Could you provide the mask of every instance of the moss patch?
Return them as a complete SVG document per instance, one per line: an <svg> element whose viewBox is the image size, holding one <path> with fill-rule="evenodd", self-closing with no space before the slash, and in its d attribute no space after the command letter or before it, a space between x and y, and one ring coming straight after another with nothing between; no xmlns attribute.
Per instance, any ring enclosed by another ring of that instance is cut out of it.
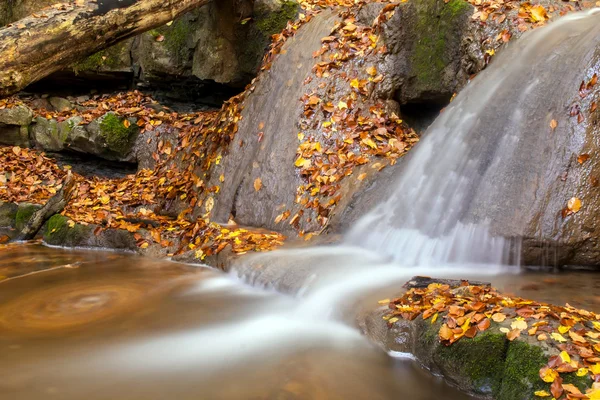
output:
<svg viewBox="0 0 600 400"><path fill-rule="evenodd" d="M124 120L113 113L107 113L102 119L100 123L100 134L106 143L109 151L122 155L126 155L132 147L132 140L138 132L138 128L136 124L132 123L128 128L124 124Z"/></svg>
<svg viewBox="0 0 600 400"><path fill-rule="evenodd" d="M260 14L256 20L255 25L261 33L269 37L274 34L282 31L286 26L288 21L295 20L298 15L299 9L299 5L294 1L284 1L280 9L275 12Z"/></svg>
<svg viewBox="0 0 600 400"><path fill-rule="evenodd" d="M188 61L191 56L191 50L188 41L193 34L194 28L188 19L183 17L174 21L171 26L164 26L150 32L150 33L155 39L160 36L164 36L164 40L162 44L173 57L180 63Z"/></svg>
<svg viewBox="0 0 600 400"><path fill-rule="evenodd" d="M83 60L72 65L72 69L76 74L85 71L98 71L104 69L112 69L117 68L123 64L123 60L124 54L129 54L129 41L124 41L92 55Z"/></svg>
<svg viewBox="0 0 600 400"><path fill-rule="evenodd" d="M514 341L509 344L506 358L501 389L495 393L496 400L510 400L529 399L534 397L533 392L539 390L549 390L549 385L541 380L539 376L539 369L548 362L548 356L546 356L540 347L530 345L521 341Z"/></svg>
<svg viewBox="0 0 600 400"><path fill-rule="evenodd" d="M44 241L49 244L54 245L68 246L71 247L84 245L86 241L92 233L92 227L80 224L76 224L71 227L69 225L69 219L61 215L58 214L53 216L47 221L44 236Z"/></svg>
<svg viewBox="0 0 600 400"><path fill-rule="evenodd" d="M473 339L464 338L450 346L440 345L437 355L438 361L446 367L452 369L453 374L469 380L472 387L477 393L486 394L499 392L503 381L504 361L506 352L507 342L505 335L490 333L479 334Z"/></svg>
<svg viewBox="0 0 600 400"><path fill-rule="evenodd" d="M418 5L416 29L418 39L416 43L412 59L412 68L418 80L418 85L424 89L437 85L441 79L443 71L450 61L450 54L456 44L447 42L452 39L453 33L460 23L460 19L470 11L470 6L465 0L452 0L445 4L439 13L434 12L434 6L439 3L429 0L425 0Z"/></svg>
<svg viewBox="0 0 600 400"><path fill-rule="evenodd" d="M15 227L20 231L23 229L32 216L37 210L41 208L39 205L27 204L19 205L18 209L15 215Z"/></svg>

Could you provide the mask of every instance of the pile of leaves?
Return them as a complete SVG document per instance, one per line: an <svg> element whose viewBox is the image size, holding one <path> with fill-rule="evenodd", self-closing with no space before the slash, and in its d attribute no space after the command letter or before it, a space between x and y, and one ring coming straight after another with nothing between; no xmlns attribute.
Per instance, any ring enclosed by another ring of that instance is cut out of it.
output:
<svg viewBox="0 0 600 400"><path fill-rule="evenodd" d="M600 399L600 315L568 305L561 307L516 297L506 296L499 293L492 287L483 285L474 286L465 281L456 289L447 284L431 283L425 288L411 288L401 298L381 300L381 304L389 304L390 312L383 317L391 328L400 319L413 320L419 317L432 322L442 321L439 331L439 338L442 343L448 346L463 338L473 338L494 325L511 341L530 337L535 341L543 342L553 350L549 352L557 354L550 357L548 363L540 369L539 376L544 382L551 383L550 389L555 399ZM584 395L575 385L564 384L561 374L575 373L579 376L589 375L593 384ZM539 397L547 397L551 395L545 391L538 391L534 394Z"/></svg>

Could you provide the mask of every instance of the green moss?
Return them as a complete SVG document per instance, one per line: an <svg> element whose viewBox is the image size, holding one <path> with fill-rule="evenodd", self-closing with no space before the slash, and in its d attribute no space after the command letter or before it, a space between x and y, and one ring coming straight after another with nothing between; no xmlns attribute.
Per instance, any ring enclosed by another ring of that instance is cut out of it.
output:
<svg viewBox="0 0 600 400"><path fill-rule="evenodd" d="M19 206L15 216L15 226L19 231L23 229L32 216L41 206L30 204L24 204Z"/></svg>
<svg viewBox="0 0 600 400"><path fill-rule="evenodd" d="M86 240L92 233L92 229L91 227L79 224L74 224L72 228L69 225L69 219L59 214L56 214L47 221L44 236L44 241L49 244L55 245L74 246L84 245Z"/></svg>
<svg viewBox="0 0 600 400"><path fill-rule="evenodd" d="M437 355L443 364L452 368L455 374L468 379L475 390L480 393L497 393L502 386L505 354L506 354L507 341L505 335L490 333L479 334L473 339L464 338L450 346L440 346L439 351Z"/></svg>
<svg viewBox="0 0 600 400"><path fill-rule="evenodd" d="M430 87L436 85L441 78L443 71L450 61L449 55L454 44L447 42L453 36L452 30L458 26L460 18L470 11L470 6L465 0L452 0L445 4L439 14L433 11L438 3L432 4L431 0L423 0L418 7L416 28L418 40L415 45L412 61L412 67L420 86L425 90Z"/></svg>
<svg viewBox="0 0 600 400"><path fill-rule="evenodd" d="M539 376L539 371L548 361L548 357L540 347L531 345L521 341L512 341L509 345L505 363L504 374L501 389L496 394L495 398L498 400L516 400L533 398L534 391L541 390L549 390L549 385L541 380Z"/></svg>
<svg viewBox="0 0 600 400"><path fill-rule="evenodd" d="M299 6L295 1L284 1L282 4L281 9L276 12L265 13L257 18L255 25L258 29L263 34L269 37L274 34L282 31L290 20L295 20L298 14Z"/></svg>
<svg viewBox="0 0 600 400"><path fill-rule="evenodd" d="M110 151L123 155L124 155L130 150L132 139L138 132L138 128L136 124L132 124L127 128L123 123L124 120L113 113L107 113L102 119L100 123L100 134L105 141Z"/></svg>
<svg viewBox="0 0 600 400"><path fill-rule="evenodd" d="M77 74L83 71L97 71L103 69L118 68L122 63L123 54L128 53L129 52L128 41L124 41L94 54L79 62L75 63L72 67L73 71Z"/></svg>
<svg viewBox="0 0 600 400"><path fill-rule="evenodd" d="M184 62L188 60L190 56L190 47L188 44L188 40L192 35L194 29L187 18L182 18L175 20L171 26L164 26L155 30L151 31L151 35L155 38L159 36L164 36L164 40L162 43L171 55L176 58L177 61Z"/></svg>

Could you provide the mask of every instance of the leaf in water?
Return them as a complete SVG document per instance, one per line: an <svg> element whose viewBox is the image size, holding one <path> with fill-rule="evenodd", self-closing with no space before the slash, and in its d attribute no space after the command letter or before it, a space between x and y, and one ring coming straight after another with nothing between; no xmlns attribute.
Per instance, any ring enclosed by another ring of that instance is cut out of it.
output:
<svg viewBox="0 0 600 400"><path fill-rule="evenodd" d="M554 118L552 121L551 119L550 126L552 130L555 130L558 125L558 123Z"/></svg>

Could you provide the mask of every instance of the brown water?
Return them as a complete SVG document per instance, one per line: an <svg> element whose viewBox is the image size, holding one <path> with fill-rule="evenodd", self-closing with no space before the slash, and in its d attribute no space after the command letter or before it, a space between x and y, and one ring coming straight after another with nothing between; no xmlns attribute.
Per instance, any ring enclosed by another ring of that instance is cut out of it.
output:
<svg viewBox="0 0 600 400"><path fill-rule="evenodd" d="M422 369L413 360L393 358L369 343L354 329L339 323L297 318L292 312L300 300L272 292L252 288L219 271L116 253L53 249L34 244L0 248L0 378L0 399L7 399L215 399L443 399L457 400L469 398ZM500 276L492 280L500 288L541 300L566 301L595 310L600 308L599 298L593 294L600 286L600 276L592 274L526 274Z"/></svg>
<svg viewBox="0 0 600 400"><path fill-rule="evenodd" d="M115 253L52 249L36 245L0 248L0 327L0 399L7 399L263 399L428 399L441 398L458 400L466 397L423 370L412 360L392 358L363 339L354 329L336 324L311 323L286 317L286 309L292 308L297 300L280 294L253 289L218 271Z"/></svg>

